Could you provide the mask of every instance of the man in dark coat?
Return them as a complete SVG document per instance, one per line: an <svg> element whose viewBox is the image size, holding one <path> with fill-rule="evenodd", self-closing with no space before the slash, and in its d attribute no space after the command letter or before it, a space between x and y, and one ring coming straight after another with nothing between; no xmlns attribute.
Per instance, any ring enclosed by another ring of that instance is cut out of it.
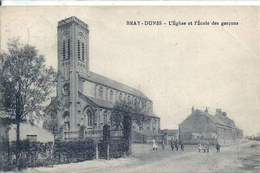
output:
<svg viewBox="0 0 260 173"><path fill-rule="evenodd" d="M184 151L184 144L182 140L180 144L181 146L181 151Z"/></svg>
<svg viewBox="0 0 260 173"><path fill-rule="evenodd" d="M177 140L177 138L175 141L175 146L177 152L178 150L179 145Z"/></svg>
<svg viewBox="0 0 260 173"><path fill-rule="evenodd" d="M220 146L218 142L216 145L217 152L220 152Z"/></svg>
<svg viewBox="0 0 260 173"><path fill-rule="evenodd" d="M174 149L174 141L172 137L171 139L170 143L171 141L171 147L173 151Z"/></svg>

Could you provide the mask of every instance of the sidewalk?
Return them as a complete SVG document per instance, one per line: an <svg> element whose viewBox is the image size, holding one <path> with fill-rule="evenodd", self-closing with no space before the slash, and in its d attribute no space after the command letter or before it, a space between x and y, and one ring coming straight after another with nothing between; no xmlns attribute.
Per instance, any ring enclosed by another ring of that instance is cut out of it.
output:
<svg viewBox="0 0 260 173"><path fill-rule="evenodd" d="M116 167L126 165L138 164L139 163L138 159L131 157L127 158L122 158L109 160L99 159L98 161L94 160L87 161L76 163L65 164L59 165L55 165L52 167L47 167L29 168L22 171L22 173L50 173L48 172L57 173L77 173L84 172L92 170L96 170L108 168L112 167ZM13 171L9 171L11 172L5 172L8 173L16 173Z"/></svg>

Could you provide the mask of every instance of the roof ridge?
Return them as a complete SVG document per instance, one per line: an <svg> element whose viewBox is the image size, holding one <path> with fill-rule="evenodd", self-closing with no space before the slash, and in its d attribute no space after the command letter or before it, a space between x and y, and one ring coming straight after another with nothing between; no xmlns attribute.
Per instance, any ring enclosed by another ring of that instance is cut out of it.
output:
<svg viewBox="0 0 260 173"><path fill-rule="evenodd" d="M143 92L135 88L122 83L110 78L99 74L94 72L90 71L90 76L87 75L83 73L78 72L80 76L86 79L90 79L90 80L101 84L109 87L112 88L119 90L123 92L137 96L139 96L151 101ZM97 78L101 78L106 79L101 81L101 79L96 79L95 80L95 76ZM108 84L110 83L114 83L114 85ZM119 85L120 86L115 86L115 85ZM94 75L94 79L93 77ZM107 85L106 83L107 81Z"/></svg>

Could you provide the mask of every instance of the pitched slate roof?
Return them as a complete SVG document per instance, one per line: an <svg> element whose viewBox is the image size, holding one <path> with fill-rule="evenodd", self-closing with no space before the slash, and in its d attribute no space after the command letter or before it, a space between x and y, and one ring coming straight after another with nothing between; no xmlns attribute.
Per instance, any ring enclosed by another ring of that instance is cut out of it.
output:
<svg viewBox="0 0 260 173"><path fill-rule="evenodd" d="M116 81L103 76L95 73L94 72L90 72L90 76L86 75L87 74L79 73L79 74L82 78L99 84L113 88L117 90L131 94L135 96L138 96L146 99L152 101L140 91L131 87L128 86Z"/></svg>
<svg viewBox="0 0 260 173"><path fill-rule="evenodd" d="M231 126L227 124L226 123L216 116L214 116L204 111L199 110L194 111L196 112L197 111L197 112L206 116L214 122L225 126Z"/></svg>
<svg viewBox="0 0 260 173"><path fill-rule="evenodd" d="M94 97L84 95L82 92L78 91L80 97L81 96L84 100L88 100L92 102L98 106L100 107L107 108L113 108L114 104L114 102L106 101L108 100L98 99Z"/></svg>
<svg viewBox="0 0 260 173"><path fill-rule="evenodd" d="M90 101L96 105L103 108L108 108L112 109L114 106L115 102L113 102L97 98L89 96L84 95L81 91L78 91L79 95L82 99ZM146 116L157 118L159 118L159 117L153 114L150 114Z"/></svg>

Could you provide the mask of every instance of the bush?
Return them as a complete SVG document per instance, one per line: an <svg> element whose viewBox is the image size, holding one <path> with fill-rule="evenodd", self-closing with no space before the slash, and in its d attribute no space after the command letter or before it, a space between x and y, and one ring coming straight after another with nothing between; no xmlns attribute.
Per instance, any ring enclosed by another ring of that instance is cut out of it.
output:
<svg viewBox="0 0 260 173"><path fill-rule="evenodd" d="M109 143L109 157L112 158L119 158L123 156L126 151L127 147L127 143L125 139L119 138L121 139L111 139ZM103 140L101 140L98 147L99 151L99 157L102 158L107 158L107 142L106 142Z"/></svg>
<svg viewBox="0 0 260 173"><path fill-rule="evenodd" d="M81 140L65 142L66 141L56 141L54 147L54 159L56 164L72 163L81 162L87 160L91 160L94 158L95 154L95 145L93 140L91 139L87 140Z"/></svg>
<svg viewBox="0 0 260 173"><path fill-rule="evenodd" d="M24 141L19 141L19 156L20 154L19 161L19 167L22 169L29 167L49 166L52 162L52 147L53 143L51 142L49 143L31 142L28 140L22 140ZM5 140L4 140L0 143L1 153L1 170L4 171L9 171L13 170L16 166L16 150L17 150L16 146L16 142L9 142ZM48 160L50 162L45 162Z"/></svg>

